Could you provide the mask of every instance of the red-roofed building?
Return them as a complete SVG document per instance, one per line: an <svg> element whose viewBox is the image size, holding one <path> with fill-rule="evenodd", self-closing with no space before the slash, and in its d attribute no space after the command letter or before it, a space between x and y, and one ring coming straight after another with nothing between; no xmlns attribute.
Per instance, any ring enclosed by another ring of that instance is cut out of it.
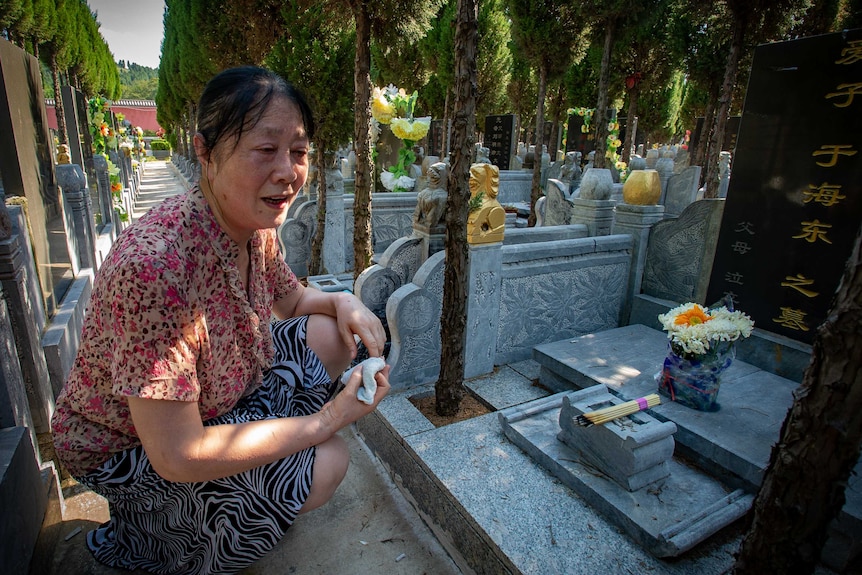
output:
<svg viewBox="0 0 862 575"><path fill-rule="evenodd" d="M156 119L157 110L156 103L152 100L117 100L112 103L111 110L116 114L123 114L126 120L134 127L140 126L143 130L150 130L155 132L161 129ZM54 130L58 129L53 97L46 100L46 108L49 127Z"/></svg>

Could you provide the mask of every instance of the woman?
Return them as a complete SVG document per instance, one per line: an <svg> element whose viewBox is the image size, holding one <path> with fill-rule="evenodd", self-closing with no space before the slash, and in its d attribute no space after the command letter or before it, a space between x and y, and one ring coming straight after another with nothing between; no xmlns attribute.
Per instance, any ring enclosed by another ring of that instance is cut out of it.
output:
<svg viewBox="0 0 862 575"><path fill-rule="evenodd" d="M376 374L377 392L370 406L356 399L361 374L355 369L342 393L332 397L340 375L357 354L357 335L372 357L382 355L386 335L379 320L352 295L326 293L303 287L285 263L274 234L306 179L309 142L314 130L312 115L303 97L280 77L262 68L246 67L226 70L209 81L200 99L194 144L201 166L201 181L186 194L168 199L120 235L97 275L76 361L58 401L52 427L58 456L74 477L108 499L112 520L88 535L88 545L99 560L112 566L166 573L226 573L238 571L271 550L299 514L326 503L346 474L348 449L336 432L374 409L388 391L388 367Z"/></svg>

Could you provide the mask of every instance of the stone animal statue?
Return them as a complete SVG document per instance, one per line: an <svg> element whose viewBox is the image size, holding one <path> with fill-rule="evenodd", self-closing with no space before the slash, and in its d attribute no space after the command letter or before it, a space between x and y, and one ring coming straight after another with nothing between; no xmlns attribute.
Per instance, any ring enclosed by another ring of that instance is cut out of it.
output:
<svg viewBox="0 0 862 575"><path fill-rule="evenodd" d="M429 166L427 171L428 181L428 186L417 195L417 204L413 216L413 225L431 229L445 224L445 213L448 194L446 188L448 167L446 163L438 162Z"/></svg>

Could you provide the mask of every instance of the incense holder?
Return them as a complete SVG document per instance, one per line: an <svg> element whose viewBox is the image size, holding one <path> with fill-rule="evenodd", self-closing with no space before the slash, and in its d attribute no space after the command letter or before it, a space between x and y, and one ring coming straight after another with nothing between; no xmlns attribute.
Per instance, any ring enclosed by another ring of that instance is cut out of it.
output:
<svg viewBox="0 0 862 575"><path fill-rule="evenodd" d="M675 445L673 435L678 429L673 422L661 422L642 411L599 425L584 427L577 423L578 416L588 412L621 404L625 401L610 394L605 386L597 385L563 396L559 420L561 430L556 437L581 456L584 462L604 473L628 491L636 491L665 478L670 474L668 462L672 459Z"/></svg>

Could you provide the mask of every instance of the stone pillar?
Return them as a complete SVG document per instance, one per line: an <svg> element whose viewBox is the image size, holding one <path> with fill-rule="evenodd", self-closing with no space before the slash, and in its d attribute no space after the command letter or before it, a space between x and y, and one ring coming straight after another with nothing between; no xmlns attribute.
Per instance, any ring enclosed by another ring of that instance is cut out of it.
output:
<svg viewBox="0 0 862 575"><path fill-rule="evenodd" d="M660 203L664 204L666 200L667 189L669 181L674 172L674 163L672 155L666 151L658 160L655 167L660 176L662 192L661 196Z"/></svg>
<svg viewBox="0 0 862 575"><path fill-rule="evenodd" d="M111 239L114 240L122 228L119 216L114 209L113 204L113 200L110 189L110 183L107 160L102 154L95 154L93 158L93 163L97 181L97 186L99 194L104 222L112 225Z"/></svg>
<svg viewBox="0 0 862 575"><path fill-rule="evenodd" d="M72 227L70 240L73 244L80 268L96 268L95 231L86 176L80 166L76 164L66 164L55 166L58 183L62 189L64 201L69 208L68 212Z"/></svg>
<svg viewBox="0 0 862 575"><path fill-rule="evenodd" d="M729 186L730 174L731 153L727 151L720 152L719 167L719 183L718 198L726 198Z"/></svg>
<svg viewBox="0 0 862 575"><path fill-rule="evenodd" d="M623 323L628 323L633 298L641 292L641 287L645 265L650 231L653 225L661 221L664 217L665 207L661 205L633 205L622 203L615 207L615 218L612 231L613 234L630 234L633 240L631 264L629 275L627 295L622 312Z"/></svg>
<svg viewBox="0 0 862 575"><path fill-rule="evenodd" d="M465 358L465 372L463 376L467 379L492 372L494 368L501 300L502 242L467 245L468 253L467 319L466 332L473 335L466 340Z"/></svg>
<svg viewBox="0 0 862 575"><path fill-rule="evenodd" d="M326 206L324 239L322 249L322 263L325 270L331 274L339 274L346 271L345 244L344 196L343 179L340 170L326 168Z"/></svg>
<svg viewBox="0 0 862 575"><path fill-rule="evenodd" d="M413 224L413 235L422 240L422 261L427 260L432 254L445 250L445 228L441 229L438 225L432 228L415 222Z"/></svg>
<svg viewBox="0 0 862 575"><path fill-rule="evenodd" d="M45 324L44 307L34 264L26 243L22 240L20 230L27 228L20 207L11 214L7 214L4 195L0 193L0 216L0 241L0 285L14 335L15 346L33 421L33 428L37 434L50 431L50 419L54 409L54 399L46 362L41 345L41 335ZM11 224L16 219L19 225Z"/></svg>
<svg viewBox="0 0 862 575"><path fill-rule="evenodd" d="M610 235L614 217L614 207L617 203L612 200L594 200L578 198L573 198L571 201L573 205L571 221L572 224L584 224L588 227L589 236L597 236Z"/></svg>

